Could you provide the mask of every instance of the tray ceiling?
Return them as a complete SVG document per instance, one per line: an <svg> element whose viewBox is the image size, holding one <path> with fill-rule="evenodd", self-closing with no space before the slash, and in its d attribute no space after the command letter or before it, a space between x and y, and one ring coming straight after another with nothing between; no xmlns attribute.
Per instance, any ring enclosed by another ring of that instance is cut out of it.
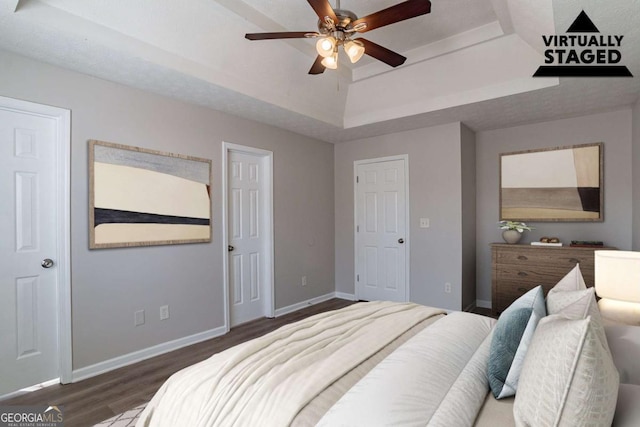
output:
<svg viewBox="0 0 640 427"><path fill-rule="evenodd" d="M396 70L369 58L352 65L342 56L339 70L312 77L306 74L315 57L314 41L302 39L249 42L243 38L246 32L315 30L317 18L305 0L192 0L180 2L168 0L11 0L0 4L0 48L73 70L285 128L329 142L338 142L460 120L476 131L577 115L629 105L637 100L640 90L637 79L531 78L536 68L544 62L541 34L563 33L583 8L603 33L624 34L623 61L636 77L640 72L640 1L606 2L595 0L432 0L432 13L368 32L366 38L407 56L407 62ZM398 0L342 0L341 7L362 16L396 4Z"/></svg>

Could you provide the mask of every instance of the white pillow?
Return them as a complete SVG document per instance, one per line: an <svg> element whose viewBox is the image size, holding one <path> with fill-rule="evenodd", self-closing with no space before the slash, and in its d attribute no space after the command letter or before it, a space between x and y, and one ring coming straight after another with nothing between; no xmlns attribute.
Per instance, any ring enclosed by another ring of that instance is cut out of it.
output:
<svg viewBox="0 0 640 427"><path fill-rule="evenodd" d="M604 329L604 323L595 296L595 288L585 288L578 264L576 267L552 289L548 293L546 301L547 314L551 315L556 314L561 314L565 317L572 319L584 319L588 316L591 316L594 329L601 339L601 343L609 352L609 348Z"/></svg>
<svg viewBox="0 0 640 427"><path fill-rule="evenodd" d="M610 426L615 412L619 383L618 372L607 349L602 345L600 337L594 330L591 317L577 320L568 319L560 315L549 315L540 321L526 355L518 386L514 407L514 416L517 426Z"/></svg>
<svg viewBox="0 0 640 427"><path fill-rule="evenodd" d="M550 293L565 291L569 291L582 290L587 289L587 287L583 277L578 262L575 267L558 282L549 292Z"/></svg>

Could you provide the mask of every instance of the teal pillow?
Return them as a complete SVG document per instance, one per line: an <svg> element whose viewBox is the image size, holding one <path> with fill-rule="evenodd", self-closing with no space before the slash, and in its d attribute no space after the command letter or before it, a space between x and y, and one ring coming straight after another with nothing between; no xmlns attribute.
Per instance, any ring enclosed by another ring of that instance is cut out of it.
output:
<svg viewBox="0 0 640 427"><path fill-rule="evenodd" d="M519 378L526 352L539 320L547 314L542 286L538 286L525 294L512 303L500 316L494 330L491 344L488 371L489 384L494 397L498 399L515 395Z"/></svg>

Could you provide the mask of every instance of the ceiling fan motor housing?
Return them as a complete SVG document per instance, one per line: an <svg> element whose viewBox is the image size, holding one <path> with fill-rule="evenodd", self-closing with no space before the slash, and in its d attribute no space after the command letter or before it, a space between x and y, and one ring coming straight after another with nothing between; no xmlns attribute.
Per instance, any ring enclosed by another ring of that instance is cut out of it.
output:
<svg viewBox="0 0 640 427"><path fill-rule="evenodd" d="M338 22L332 24L332 19L325 17L326 21L322 19L318 20L318 29L321 34L329 34L333 32L339 32L344 33L345 31L352 32L351 23L358 19L356 14L348 10L334 9L335 14L338 19Z"/></svg>

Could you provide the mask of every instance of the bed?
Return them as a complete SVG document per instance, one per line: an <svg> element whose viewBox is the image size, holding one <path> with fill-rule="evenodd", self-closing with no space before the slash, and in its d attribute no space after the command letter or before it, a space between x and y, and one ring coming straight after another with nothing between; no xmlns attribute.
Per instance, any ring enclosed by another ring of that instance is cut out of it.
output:
<svg viewBox="0 0 640 427"><path fill-rule="evenodd" d="M317 315L283 327L267 335L239 345L174 374L158 391L141 415L137 426L372 426L393 425L468 426L527 425L526 418L514 418L514 398L496 400L489 391L487 372L492 338L496 323L495 319L465 312L446 313L438 309L410 303L368 302Z"/></svg>

